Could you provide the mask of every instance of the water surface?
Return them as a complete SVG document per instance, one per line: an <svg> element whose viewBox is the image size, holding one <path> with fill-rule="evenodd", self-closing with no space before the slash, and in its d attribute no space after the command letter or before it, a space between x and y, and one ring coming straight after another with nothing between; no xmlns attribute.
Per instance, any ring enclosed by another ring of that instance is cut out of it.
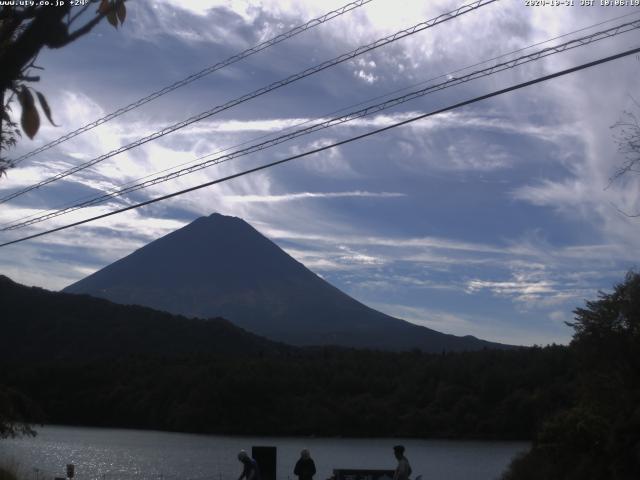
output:
<svg viewBox="0 0 640 480"><path fill-rule="evenodd" d="M302 448L309 448L319 470L314 480L326 480L335 468L393 469L395 465L392 446L399 443L405 445L407 457L413 469L413 477L421 473L424 480L492 480L498 478L514 455L529 448L526 442L458 441L397 439L276 438L202 435L149 431L48 426L38 429L38 437L0 441L0 460L16 462L27 480L48 480L56 476L63 477L66 463L75 463L77 480L236 480L242 468L236 457L240 448L250 452L252 446L277 446L278 480L294 479L292 470Z"/></svg>

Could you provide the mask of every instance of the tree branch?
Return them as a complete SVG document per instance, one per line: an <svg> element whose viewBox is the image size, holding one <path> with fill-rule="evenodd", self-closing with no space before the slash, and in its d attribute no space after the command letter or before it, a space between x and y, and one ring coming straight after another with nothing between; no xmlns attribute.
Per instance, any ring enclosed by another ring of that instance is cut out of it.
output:
<svg viewBox="0 0 640 480"><path fill-rule="evenodd" d="M17 20L19 22L29 19L34 18L36 14L36 6L31 6L27 7L21 10L14 10L9 6L5 6L0 12L0 20L13 19Z"/></svg>
<svg viewBox="0 0 640 480"><path fill-rule="evenodd" d="M69 28L73 22L79 17L89 8L94 4L97 3L97 0L91 0L91 1L81 8L75 15L71 16L67 24Z"/></svg>
<svg viewBox="0 0 640 480"><path fill-rule="evenodd" d="M63 46L71 42L88 33L105 17L110 14L113 10L117 9L118 5L127 1L125 0L120 0L113 5L113 6L102 13L98 12L97 16L82 27L72 33L68 34L68 40ZM79 14L74 17L74 19L86 9L90 5L86 5Z"/></svg>
<svg viewBox="0 0 640 480"><path fill-rule="evenodd" d="M15 41L10 44L0 55L0 63L5 67L0 74L0 88L8 88L13 80L19 76L23 69L37 54L45 45L55 44L57 40L67 35L66 27L62 21L69 9L70 5L63 5L56 7L42 7L38 9L33 19Z"/></svg>
<svg viewBox="0 0 640 480"><path fill-rule="evenodd" d="M72 33L67 35L67 42L59 46L63 46L74 41L84 35L88 34L107 14L99 14L96 17L82 27Z"/></svg>

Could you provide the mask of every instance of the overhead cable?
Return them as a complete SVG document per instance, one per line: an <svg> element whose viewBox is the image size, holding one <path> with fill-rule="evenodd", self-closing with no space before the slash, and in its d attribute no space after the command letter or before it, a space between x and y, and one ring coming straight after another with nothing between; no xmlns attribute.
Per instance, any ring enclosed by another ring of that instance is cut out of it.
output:
<svg viewBox="0 0 640 480"><path fill-rule="evenodd" d="M172 84L154 92L136 101L83 126L37 148L22 155L14 160L8 160L13 166L17 165L26 159L36 155L107 122L156 99L184 86L257 53L313 28L373 1L374 0L357 0L343 6L311 20L288 31L272 38L221 61Z"/></svg>
<svg viewBox="0 0 640 480"><path fill-rule="evenodd" d="M226 103L196 115L114 150L25 188L0 198L0 204L11 200L26 193L74 174L101 162L116 155L162 137L192 124L203 120L223 111L314 74L354 58L365 53L458 17L499 0L478 0L472 3L462 6L456 9L383 38L379 39L374 42L356 49L298 73L230 101Z"/></svg>
<svg viewBox="0 0 640 480"><path fill-rule="evenodd" d="M447 80L346 114L329 119L229 153L135 184L129 185L114 191L75 204L70 206L31 218L17 221L7 226L1 227L0 231L15 230L84 208L102 203L108 200L186 175L220 163L251 154L311 133L377 113L435 92L494 74L576 48L581 47L640 28L640 20L626 23L554 46L549 47L458 77L451 77ZM209 158L209 154L200 158Z"/></svg>
<svg viewBox="0 0 640 480"><path fill-rule="evenodd" d="M640 53L640 48L635 48L630 50L606 57L574 67L540 77L461 102L427 113L423 114L356 136L282 159L275 161L221 178L207 182L123 208L45 231L23 237L0 244L0 248L57 232L148 205L237 178L333 148L359 140L408 124L442 113L449 111L514 91L539 83L628 56Z"/></svg>

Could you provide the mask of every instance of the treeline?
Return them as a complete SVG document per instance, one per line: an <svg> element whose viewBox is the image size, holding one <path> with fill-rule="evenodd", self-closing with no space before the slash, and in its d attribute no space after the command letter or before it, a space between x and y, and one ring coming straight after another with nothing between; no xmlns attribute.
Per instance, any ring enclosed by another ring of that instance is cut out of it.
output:
<svg viewBox="0 0 640 480"><path fill-rule="evenodd" d="M640 273L628 273L624 283L617 285L611 294L601 293L598 300L586 302L586 307L575 309L574 336L569 349L576 365L574 389L575 399L570 406L546 418L536 433L531 451L514 461L503 480L532 480L547 479L570 480L636 480L640 478Z"/></svg>
<svg viewBox="0 0 640 480"><path fill-rule="evenodd" d="M574 390L571 358L567 347L555 347L433 355L416 352L396 353L330 349L294 350L276 355L255 355L239 358L199 355L176 357L140 356L108 360L4 363L4 378L40 405L49 423L141 428L204 433L347 436L396 436L474 438L530 439L545 417L571 405Z"/></svg>
<svg viewBox="0 0 640 480"><path fill-rule="evenodd" d="M196 352L214 355L229 356L248 353L253 354L274 354L291 348L285 345L273 342L248 332L221 318L203 320L183 317L139 306L116 304L106 300L83 295L66 294L18 284L0 274L0 361L32 362L39 361L47 362L64 360L81 361L127 357L132 354L178 356Z"/></svg>
<svg viewBox="0 0 640 480"><path fill-rule="evenodd" d="M0 281L0 303L11 315L3 316L0 340L0 380L37 405L47 423L159 429L171 431L260 435L392 436L504 439L533 439L532 451L513 462L504 480L554 479L563 480L624 480L640 478L640 274L632 273L610 293L577 309L571 345L457 353L427 354L416 351L400 353L332 348L293 348L255 337L222 320L189 320L135 307L117 306L105 301L47 292Z"/></svg>
<svg viewBox="0 0 640 480"><path fill-rule="evenodd" d="M566 347L495 350L450 354L400 353L332 348L297 348L275 343L247 332L222 319L201 320L184 318L142 307L118 305L102 299L25 287L0 276L0 330L0 382L24 394L39 406L45 422L52 423L236 434L485 438L530 439L543 418L570 405L574 394L572 357Z"/></svg>

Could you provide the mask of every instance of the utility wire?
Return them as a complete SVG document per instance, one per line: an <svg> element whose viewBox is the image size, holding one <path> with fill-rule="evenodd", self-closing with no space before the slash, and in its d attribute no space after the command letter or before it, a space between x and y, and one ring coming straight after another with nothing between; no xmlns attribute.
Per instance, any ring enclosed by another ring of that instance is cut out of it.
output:
<svg viewBox="0 0 640 480"><path fill-rule="evenodd" d="M340 113L372 102L384 98L397 94L442 78L450 78L454 75L472 68L492 62L541 45L610 23L631 16L637 16L640 12L637 11L618 16L539 42L530 45L447 73L383 94L355 104L338 109L315 119L309 119L292 126L281 129L278 133L282 134L286 132L326 117ZM121 185L118 189L104 194L111 196L119 196L119 192L145 179L171 171L202 160L213 155L217 155L271 136L275 133L268 133L219 150L172 167L167 168L144 176ZM67 202L42 212L38 212L0 224L0 232L27 225L24 221L35 217L45 220L52 217L43 218L46 214L56 212L54 216L58 216L57 212L74 211L78 205L83 206L87 200L95 200L94 196L88 195L72 202Z"/></svg>
<svg viewBox="0 0 640 480"><path fill-rule="evenodd" d="M288 31L263 42L204 69L172 84L154 92L143 98L136 101L92 122L72 131L13 160L9 160L13 165L17 165L26 159L36 155L109 121L175 90L250 56L284 41L306 31L329 21L359 7L371 2L373 0L357 0L311 20Z"/></svg>
<svg viewBox="0 0 640 480"><path fill-rule="evenodd" d="M220 156L205 161L140 183L127 186L115 191L98 196L71 206L40 215L33 218L19 220L7 226L3 226L0 231L12 230L32 225L83 208L101 203L114 198L186 175L236 158L254 153L302 136L379 112L435 92L504 71L572 49L585 46L598 41L616 36L633 30L640 29L640 20L629 22L579 38L506 61L487 68L475 71L460 77L453 77L443 82L373 105L296 130L266 141ZM205 158L212 155L206 155L200 158Z"/></svg>
<svg viewBox="0 0 640 480"><path fill-rule="evenodd" d="M540 77L461 102L423 114L356 136L299 154L291 156L221 178L152 199L133 205L76 222L0 244L0 248L84 224L151 204L234 179L333 148L359 140L442 113L456 109L523 88L608 62L631 55L640 53L639 47L577 66Z"/></svg>
<svg viewBox="0 0 640 480"><path fill-rule="evenodd" d="M114 156L151 141L162 137L168 134L209 117L247 101L294 82L349 60L370 51L458 17L499 0L477 0L470 4L464 5L456 9L383 38L310 68L230 101L222 105L196 115L139 139L133 142L49 178L1 198L0 204L15 198L40 187L51 183L81 171Z"/></svg>
<svg viewBox="0 0 640 480"><path fill-rule="evenodd" d="M333 111L314 119L308 119L273 133L270 132L218 150L183 163L154 172L123 184L116 190L107 193L107 195L113 195L130 186L154 176L184 167L214 155L220 154L278 134L286 132L318 120L344 112L350 109L366 105L372 102L398 94L443 78L447 78L472 68L505 58L541 45L585 31L622 19L640 15L640 11L635 11L621 15L562 34L479 62L403 87ZM38 212L6 222L0 223L0 231L8 230L16 224L35 217L41 218L44 214L73 208L81 202L96 198L91 195L86 195L72 202L66 202L43 212Z"/></svg>
<svg viewBox="0 0 640 480"><path fill-rule="evenodd" d="M490 62L502 59L538 46L588 30L625 18L640 15L640 11L635 11L621 15L556 36L480 62L403 87L333 111L314 119L308 119L274 133L267 133L247 140L240 143L223 148L211 153L159 171L154 172L121 185L117 190L113 190L107 194L111 195L127 187L132 186L141 181L160 174L192 164L210 156L220 154L269 137L286 132L326 117L335 115L353 108L365 105L375 101L395 95L443 78L448 78L459 73ZM66 202L45 211L46 213L54 212L76 206L80 202L94 198L90 194L71 202ZM0 224L0 231L8 230L5 227L36 217L40 218L44 212L36 212L29 215Z"/></svg>

